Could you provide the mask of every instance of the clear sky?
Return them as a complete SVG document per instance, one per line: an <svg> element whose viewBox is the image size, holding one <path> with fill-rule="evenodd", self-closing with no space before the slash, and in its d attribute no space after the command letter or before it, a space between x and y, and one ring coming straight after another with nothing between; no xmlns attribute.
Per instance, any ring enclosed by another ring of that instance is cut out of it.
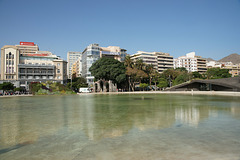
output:
<svg viewBox="0 0 240 160"><path fill-rule="evenodd" d="M240 53L240 0L0 0L0 47L7 45L17 45L20 41L35 42L40 48L40 50L46 50L60 56L66 60L67 51L83 51L90 43L97 43L104 47L111 46L118 46L127 49L127 53L132 54L138 51L156 51L169 53L176 58L194 50L197 55L207 58L209 57L218 60L232 53Z"/></svg>

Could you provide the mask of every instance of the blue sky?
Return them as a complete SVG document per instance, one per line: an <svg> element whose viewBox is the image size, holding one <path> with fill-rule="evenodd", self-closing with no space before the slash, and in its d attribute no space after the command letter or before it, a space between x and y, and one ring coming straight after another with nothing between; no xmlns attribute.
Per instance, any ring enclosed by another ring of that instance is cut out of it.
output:
<svg viewBox="0 0 240 160"><path fill-rule="evenodd" d="M127 49L127 53L132 54L138 51L156 51L169 53L176 58L194 50L197 55L207 58L210 57L218 60L232 53L240 53L240 0L140 0L42 0L0 0L0 17L1 21L0 30L0 47L7 45L16 45L21 41L34 42L39 45L40 50L47 50L66 59L66 55L68 51L83 51L90 43L97 43L104 47L111 46L118 46Z"/></svg>

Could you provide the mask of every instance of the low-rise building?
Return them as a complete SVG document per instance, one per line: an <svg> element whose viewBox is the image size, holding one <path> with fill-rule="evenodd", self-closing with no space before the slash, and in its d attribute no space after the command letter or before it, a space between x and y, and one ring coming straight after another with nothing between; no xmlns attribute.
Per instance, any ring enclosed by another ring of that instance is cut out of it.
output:
<svg viewBox="0 0 240 160"><path fill-rule="evenodd" d="M32 82L43 82L50 81L59 82L63 84L67 81L67 62L61 59L55 55L48 51L40 51L37 45L32 42L20 42L20 45L7 45L1 48L1 79L0 77L1 82L11 82L17 87L25 87L28 91L29 84Z"/></svg>
<svg viewBox="0 0 240 160"><path fill-rule="evenodd" d="M228 69L230 74L233 76L231 77L239 76L240 74L240 63L238 64L234 64L231 62L220 62L214 61L211 61L207 62L207 68L217 68Z"/></svg>

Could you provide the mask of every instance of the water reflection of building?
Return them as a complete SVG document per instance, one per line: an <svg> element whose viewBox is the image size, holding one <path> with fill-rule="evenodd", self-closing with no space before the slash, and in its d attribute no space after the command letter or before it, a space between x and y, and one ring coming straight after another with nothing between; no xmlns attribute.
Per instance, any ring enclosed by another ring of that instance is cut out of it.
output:
<svg viewBox="0 0 240 160"><path fill-rule="evenodd" d="M195 103L188 103L185 105L180 106L175 108L175 118L177 123L186 124L193 127L197 127L200 121L204 119L209 117L210 113L210 107L206 105L201 105L203 104L197 102ZM211 113L213 113L212 111Z"/></svg>
<svg viewBox="0 0 240 160"><path fill-rule="evenodd" d="M180 123L189 124L191 126L198 126L198 125L200 118L199 108L194 107L190 107L184 108L186 107L182 107L178 108L175 108L175 117L176 121L179 121Z"/></svg>

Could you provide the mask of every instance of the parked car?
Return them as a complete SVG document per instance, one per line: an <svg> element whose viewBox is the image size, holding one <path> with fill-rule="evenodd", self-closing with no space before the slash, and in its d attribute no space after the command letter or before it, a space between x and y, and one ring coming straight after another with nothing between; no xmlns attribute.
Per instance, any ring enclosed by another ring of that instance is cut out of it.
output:
<svg viewBox="0 0 240 160"><path fill-rule="evenodd" d="M91 93L91 90L88 88L79 88L79 92L82 93Z"/></svg>

